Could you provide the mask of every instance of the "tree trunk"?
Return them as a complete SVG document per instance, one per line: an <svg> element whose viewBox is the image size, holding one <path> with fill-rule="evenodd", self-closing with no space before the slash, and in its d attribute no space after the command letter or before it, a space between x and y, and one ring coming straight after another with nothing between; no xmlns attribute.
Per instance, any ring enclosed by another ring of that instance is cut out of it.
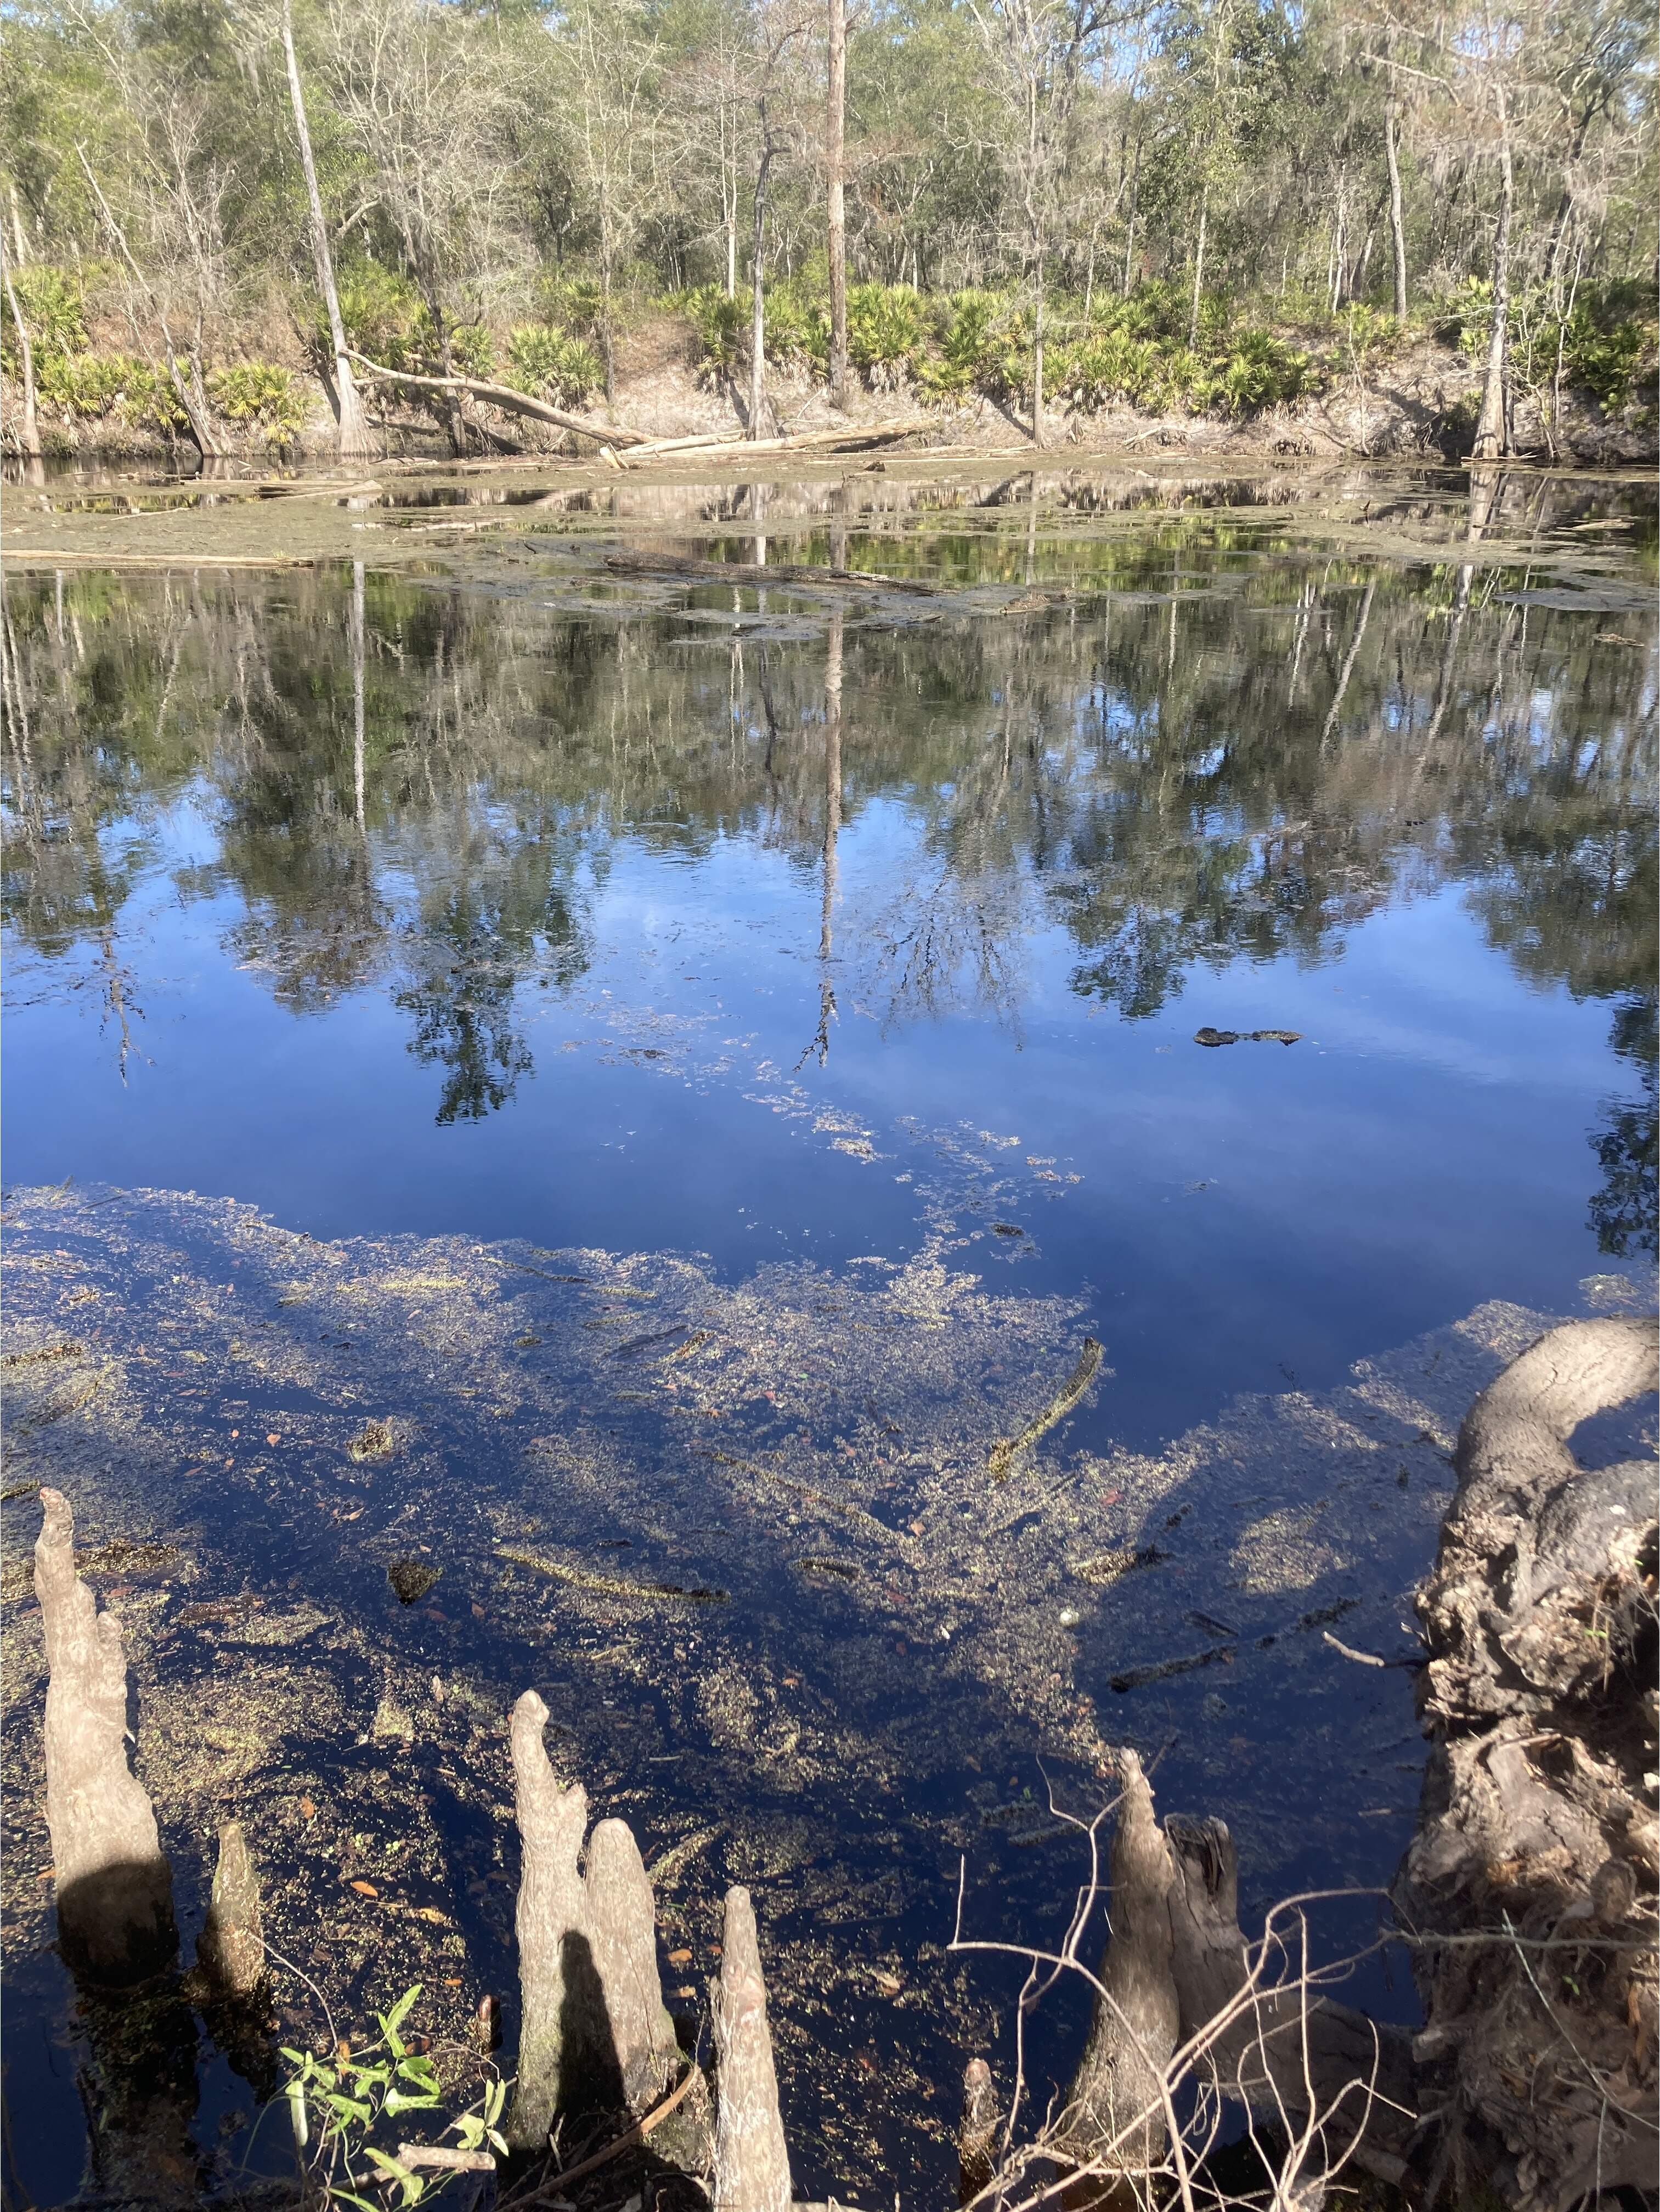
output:
<svg viewBox="0 0 1660 2212"><path fill-rule="evenodd" d="M521 1995L521 2022L517 2085L507 2135L515 2148L544 2150L554 2115L570 2106L593 2040L595 1973L586 1925L586 1891L576 1866L587 1823L587 1801L580 1783L562 1785L554 1776L542 1739L549 1711L536 1692L526 1691L514 1707L510 1729L516 1815L523 1858L515 1919Z"/></svg>
<svg viewBox="0 0 1660 2212"><path fill-rule="evenodd" d="M1035 314L1032 353L1032 417L1031 434L1033 444L1041 448L1045 442L1044 404L1044 320L1045 257L1041 245L1037 254Z"/></svg>
<svg viewBox="0 0 1660 2212"><path fill-rule="evenodd" d="M1511 243L1514 193L1514 178L1504 88L1497 88L1500 135L1500 203L1494 242L1493 320L1481 411L1470 459L1493 459L1505 457L1511 449L1506 397Z"/></svg>
<svg viewBox="0 0 1660 2212"><path fill-rule="evenodd" d="M338 430L339 458L354 460L372 457L374 448L366 424L350 360L293 39L291 0L284 0L283 34L288 82L308 199L314 269L326 308L334 363L334 396Z"/></svg>
<svg viewBox="0 0 1660 2212"><path fill-rule="evenodd" d="M10 259L0 238L0 277L3 278L4 295L17 336L22 384L22 415L19 434L19 449L24 459L40 459L41 449L38 427L36 389L32 345L12 279ZM14 194L12 211L15 218L16 211Z"/></svg>
<svg viewBox="0 0 1660 2212"><path fill-rule="evenodd" d="M829 54L826 128L828 259L830 306L830 394L833 404L845 410L848 399L848 345L845 191L846 0L828 0Z"/></svg>
<svg viewBox="0 0 1660 2212"><path fill-rule="evenodd" d="M1394 273L1395 313L1397 321L1404 324L1408 312L1408 279L1402 191L1399 164L1399 138L1400 125L1398 104L1391 100L1386 119L1385 142L1388 167Z"/></svg>
<svg viewBox="0 0 1660 2212"><path fill-rule="evenodd" d="M1195 253L1188 343L1189 350L1196 346L1200 314L1203 270L1207 230L1208 189L1202 192Z"/></svg>
<svg viewBox="0 0 1660 2212"><path fill-rule="evenodd" d="M759 440L763 434L765 355L764 342L763 241L769 169L775 155L766 121L766 102L763 95L759 103L763 136L763 148L758 166L753 209L750 418L747 433L751 440Z"/></svg>

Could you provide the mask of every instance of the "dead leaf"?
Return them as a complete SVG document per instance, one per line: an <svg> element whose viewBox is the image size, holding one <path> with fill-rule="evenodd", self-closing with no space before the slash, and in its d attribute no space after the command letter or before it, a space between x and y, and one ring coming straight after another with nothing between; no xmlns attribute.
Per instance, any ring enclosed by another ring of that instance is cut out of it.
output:
<svg viewBox="0 0 1660 2212"><path fill-rule="evenodd" d="M436 1908L430 1906L414 1908L414 1917L431 1924L447 1927L451 1924L447 1916Z"/></svg>
<svg viewBox="0 0 1660 2212"><path fill-rule="evenodd" d="M669 1963L683 1966L690 1962L693 1954L690 1948L683 1948L670 1952L667 1955Z"/></svg>
<svg viewBox="0 0 1660 2212"><path fill-rule="evenodd" d="M300 1801L300 1808L304 1818L308 1821L316 1819L317 1808L313 1800L308 1796L303 1796Z"/></svg>
<svg viewBox="0 0 1660 2212"><path fill-rule="evenodd" d="M359 1879L351 1881L350 1887L356 1893L368 1899L378 1899L379 1893L375 1887L366 1881Z"/></svg>
<svg viewBox="0 0 1660 2212"><path fill-rule="evenodd" d="M279 1433L268 1433L265 1439L268 1445L273 1447L278 1445L282 1440Z"/></svg>

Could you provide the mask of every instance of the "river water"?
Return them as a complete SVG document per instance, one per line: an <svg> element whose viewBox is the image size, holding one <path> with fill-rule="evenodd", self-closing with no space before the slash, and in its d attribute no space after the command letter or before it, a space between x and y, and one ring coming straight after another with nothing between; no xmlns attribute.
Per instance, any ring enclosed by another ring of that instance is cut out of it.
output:
<svg viewBox="0 0 1660 2212"><path fill-rule="evenodd" d="M1648 493L1584 480L1393 474L1225 482L1083 468L1041 478L895 474L564 497L454 484L339 507L340 541L286 568L27 561L5 585L8 1316L17 1365L9 1481L70 1492L100 1595L127 1616L140 1747L190 1932L215 1821L248 1819L266 1865L268 1933L350 2015L424 1978L438 2027L513 1978L504 1710L532 1681L560 1723L555 1757L657 1856L714 1828L663 1888L675 2007L696 2020L726 1881L748 1880L760 1913L799 2194L946 2195L958 2074L976 2048L1006 2067L1014 1967L946 1952L964 1863L975 1933L1043 1942L1070 1909L1079 1855L1045 1809L1104 1803L1114 1744L1156 1758L1160 1803L1230 1820L1254 1910L1295 1888L1386 1886L1412 1824L1420 1761L1408 1667L1360 1668L1329 1639L1409 1659L1410 1601L1450 1486L1446 1455L1468 1399L1542 1322L1641 1297L1655 1246L1656 701ZM14 2157L38 2202L70 2193L85 2158L79 2030L51 1942L38 1765L41 1668L26 1562L39 1511L25 1489L7 1513L9 2098ZM204 2041L194 2136L222 2165L246 2154L253 2094ZM1063 2077L1084 2009L1063 1991L1035 2031L1036 2064ZM1090 1338L1104 1355L1079 1401L1012 1456L998 1450L1061 1395ZM756 577L780 562L854 569L931 588ZM429 1597L401 1606L385 1569L407 1553L442 1569ZM1409 2018L1408 1975L1372 1964L1360 1996ZM1334 1942L1377 1919L1370 1894L1335 1913ZM295 1979L277 1996L296 2036L312 2001Z"/></svg>

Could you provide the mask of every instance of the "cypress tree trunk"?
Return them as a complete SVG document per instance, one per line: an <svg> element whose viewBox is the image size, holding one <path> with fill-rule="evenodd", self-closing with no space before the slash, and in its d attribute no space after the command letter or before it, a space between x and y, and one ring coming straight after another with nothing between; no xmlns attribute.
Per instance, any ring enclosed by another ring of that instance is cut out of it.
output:
<svg viewBox="0 0 1660 2212"><path fill-rule="evenodd" d="M334 398L338 428L338 452L343 460L371 458L374 450L363 415L362 399L356 385L350 361L293 39L291 0L284 0L282 29L288 81L302 167L307 190L314 268L328 316L330 340L334 357Z"/></svg>
<svg viewBox="0 0 1660 2212"><path fill-rule="evenodd" d="M1514 194L1514 176L1503 86L1497 88L1500 137L1500 198L1493 252L1493 319L1481 407L1471 456L1474 460L1502 459L1510 450L1506 397L1511 242Z"/></svg>
<svg viewBox="0 0 1660 2212"><path fill-rule="evenodd" d="M826 127L827 194L827 236L830 303L830 393L833 404L845 410L848 395L845 192L846 0L828 0L829 54Z"/></svg>

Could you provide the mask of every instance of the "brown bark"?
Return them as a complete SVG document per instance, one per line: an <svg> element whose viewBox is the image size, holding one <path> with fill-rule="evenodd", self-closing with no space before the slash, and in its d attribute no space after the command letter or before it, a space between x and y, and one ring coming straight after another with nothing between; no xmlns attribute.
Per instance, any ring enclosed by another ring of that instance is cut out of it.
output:
<svg viewBox="0 0 1660 2212"><path fill-rule="evenodd" d="M49 1675L44 1734L47 1815L62 1954L76 1978L94 1986L121 1988L154 1975L169 1965L177 1950L169 1866L161 1850L155 1817L147 1794L128 1766L125 1745L127 1680L119 1620L102 1613L75 1571L73 1513L61 1492L42 1489L43 1525L35 1547L34 1588L40 1605Z"/></svg>
<svg viewBox="0 0 1660 2212"><path fill-rule="evenodd" d="M657 1960L654 1895L635 1839L626 1822L613 1818L597 1824L588 1842L585 1887L588 1935L628 2107L638 2116L654 2104L675 2077L680 2059L672 2021L663 2003Z"/></svg>
<svg viewBox="0 0 1660 2212"><path fill-rule="evenodd" d="M827 200L827 240L831 329L829 369L830 396L833 404L845 410L848 397L845 185L846 0L828 0L828 70L826 131Z"/></svg>
<svg viewBox="0 0 1660 2212"><path fill-rule="evenodd" d="M790 2212L792 2192L787 2151L781 2123L754 1912L748 1890L736 1886L727 1892L721 1973L711 1989L713 2021L718 2060L717 2107L712 2200L714 2212Z"/></svg>
<svg viewBox="0 0 1660 2212"><path fill-rule="evenodd" d="M198 1960L216 1996L246 2001L258 1990L266 1975L258 1883L241 1823L230 1820L218 1831L218 1852L209 1911L198 1946Z"/></svg>
<svg viewBox="0 0 1660 2212"><path fill-rule="evenodd" d="M342 459L359 459L371 456L375 448L368 431L348 350L293 36L291 0L284 0L282 28L288 83L307 196L313 265L325 303L334 362L333 393L338 430L338 450Z"/></svg>

